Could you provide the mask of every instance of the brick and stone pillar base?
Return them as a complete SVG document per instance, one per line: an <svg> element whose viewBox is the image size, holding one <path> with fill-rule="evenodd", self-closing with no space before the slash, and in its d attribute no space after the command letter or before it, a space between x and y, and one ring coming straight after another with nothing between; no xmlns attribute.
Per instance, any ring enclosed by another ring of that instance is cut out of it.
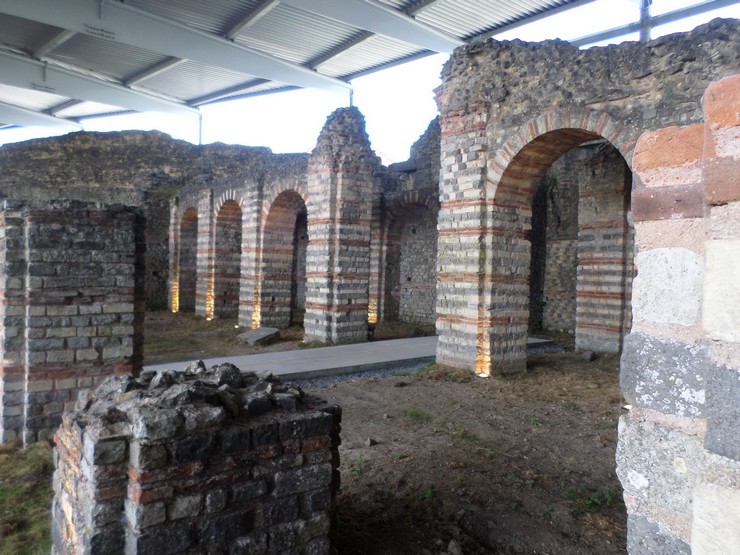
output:
<svg viewBox="0 0 740 555"><path fill-rule="evenodd" d="M307 250L306 273L307 283L306 290L305 339L336 343L365 341L367 336L370 260L371 213L373 194L373 173L380 163L371 148L364 126L364 118L356 108L344 108L336 111L328 118L309 161L308 192L308 226L309 244Z"/></svg>
<svg viewBox="0 0 740 555"><path fill-rule="evenodd" d="M137 373L142 363L144 221L140 211L129 207L72 201L28 202L5 200L0 215L0 236L2 257L0 319L2 326L0 381L0 443L18 438L25 443L51 437L61 419L62 412L73 405L79 390L91 387L109 375Z"/></svg>
<svg viewBox="0 0 740 555"><path fill-rule="evenodd" d="M119 377L106 380L96 391L78 402L75 412L67 413L56 436L54 490L52 517L53 554L80 553L174 554L197 553L307 553L328 555L332 550L336 493L339 486L338 451L341 410L266 376L243 374L234 365L226 364L207 370L203 367L183 372L143 372L139 379Z"/></svg>

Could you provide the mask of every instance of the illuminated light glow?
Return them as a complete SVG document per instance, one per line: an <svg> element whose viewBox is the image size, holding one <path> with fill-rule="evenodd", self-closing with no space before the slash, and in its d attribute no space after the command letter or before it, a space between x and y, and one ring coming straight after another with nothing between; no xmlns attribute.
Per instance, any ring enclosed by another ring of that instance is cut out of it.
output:
<svg viewBox="0 0 740 555"><path fill-rule="evenodd" d="M208 276L208 282L205 303L205 312L206 320L210 321L214 318L215 310L215 272L212 266Z"/></svg>
<svg viewBox="0 0 740 555"><path fill-rule="evenodd" d="M369 300L368 309L368 324L377 324L377 299L373 298Z"/></svg>
<svg viewBox="0 0 740 555"><path fill-rule="evenodd" d="M475 373L477 377L485 378L490 377L491 371L490 339L485 332L485 328L479 329Z"/></svg>
<svg viewBox="0 0 740 555"><path fill-rule="evenodd" d="M170 303L171 309L173 313L177 313L179 310L179 260L174 265L172 273L172 279L171 292Z"/></svg>

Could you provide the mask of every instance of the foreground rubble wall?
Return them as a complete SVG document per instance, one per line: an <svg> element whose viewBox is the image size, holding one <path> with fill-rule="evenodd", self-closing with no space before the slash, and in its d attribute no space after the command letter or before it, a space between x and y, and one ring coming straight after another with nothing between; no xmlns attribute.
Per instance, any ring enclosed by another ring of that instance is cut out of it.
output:
<svg viewBox="0 0 740 555"><path fill-rule="evenodd" d="M341 410L279 383L269 375L242 374L234 365L224 364L209 370L197 365L183 372L143 372L139 379L128 377L109 378L92 393L80 399L74 412L67 413L55 439L54 500L52 510L53 553L161 553L226 552L252 555L289 552L331 554L335 495L339 487L338 452Z"/></svg>

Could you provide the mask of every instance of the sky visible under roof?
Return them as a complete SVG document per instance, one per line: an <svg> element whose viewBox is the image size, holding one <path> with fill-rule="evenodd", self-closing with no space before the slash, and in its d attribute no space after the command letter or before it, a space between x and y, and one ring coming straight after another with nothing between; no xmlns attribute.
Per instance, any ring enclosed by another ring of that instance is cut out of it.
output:
<svg viewBox="0 0 740 555"><path fill-rule="evenodd" d="M349 105L349 95L315 90L298 90L288 92L202 106L202 128L197 118L148 113L83 120L82 125L86 131L110 131L130 129L159 130L186 141L206 144L214 142L270 147L274 152L310 152L327 117L336 108ZM448 56L435 55L353 80L353 102L365 116L367 130L373 147L385 164L407 160L410 146L420 136L437 113L433 90L440 85L440 71ZM639 0L597 0L578 8L510 30L494 37L501 40L519 39L533 41L557 38L568 40L631 23L639 19ZM689 30L716 17L740 18L740 3L731 6L657 27L652 32L652 37ZM0 131L0 144L60 134L51 128L27 127ZM653 0L650 13L655 16L699 3L695 0ZM632 33L597 45L638 39L637 34Z"/></svg>

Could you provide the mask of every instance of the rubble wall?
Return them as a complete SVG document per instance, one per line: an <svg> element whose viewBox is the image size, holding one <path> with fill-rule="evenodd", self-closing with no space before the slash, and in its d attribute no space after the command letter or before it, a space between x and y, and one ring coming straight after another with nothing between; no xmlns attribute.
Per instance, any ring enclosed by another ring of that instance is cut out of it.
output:
<svg viewBox="0 0 740 555"><path fill-rule="evenodd" d="M287 552L326 554L331 553L335 496L339 488L338 451L341 410L279 383L269 375L242 374L234 365L224 364L208 370L200 364L181 372L145 372L137 379L130 377L110 378L78 402L75 411L67 413L55 437L54 499L52 509L52 553L163 553L224 552L256 555Z"/></svg>

